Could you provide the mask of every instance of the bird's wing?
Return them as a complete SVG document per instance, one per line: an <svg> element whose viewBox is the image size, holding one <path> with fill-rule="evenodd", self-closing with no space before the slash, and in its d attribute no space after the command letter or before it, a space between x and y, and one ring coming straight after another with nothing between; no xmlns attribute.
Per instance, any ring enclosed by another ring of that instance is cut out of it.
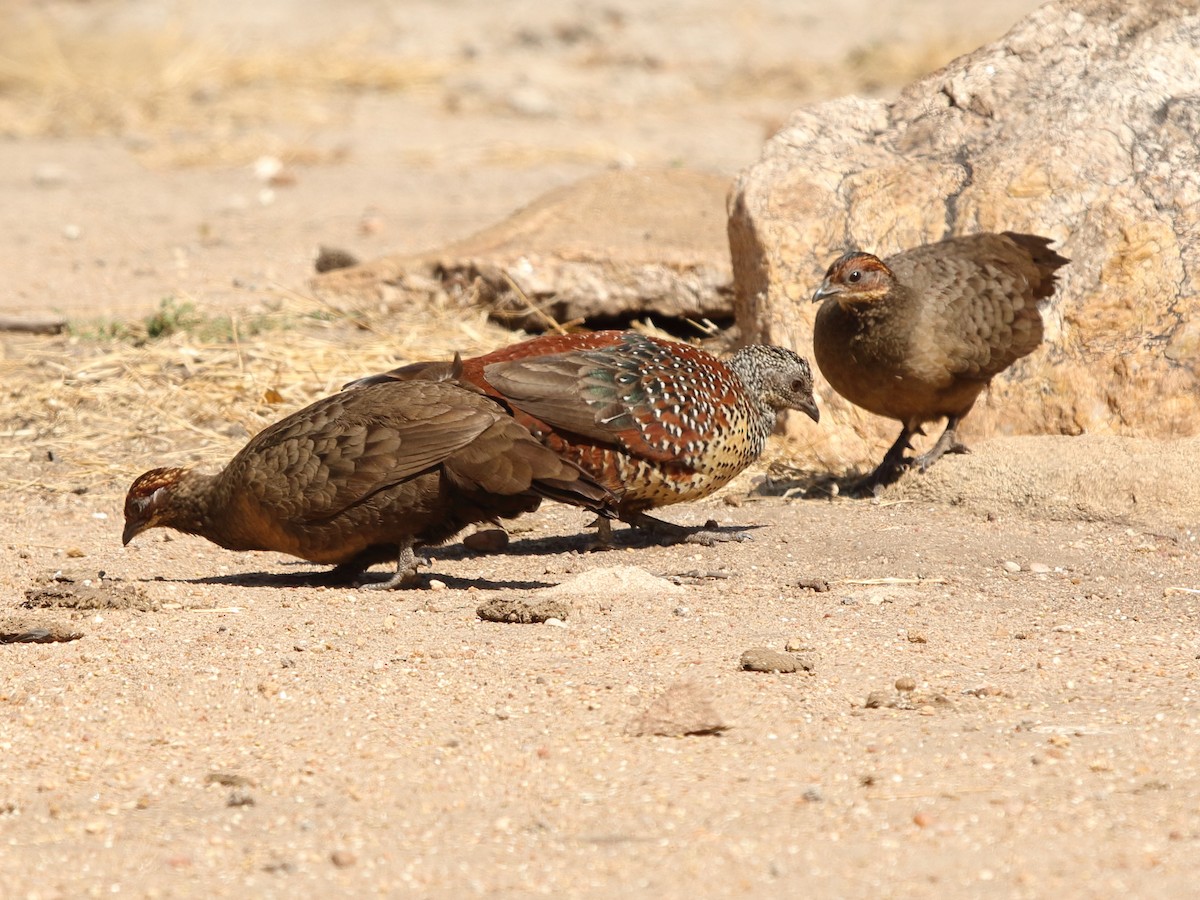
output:
<svg viewBox="0 0 1200 900"><path fill-rule="evenodd" d="M491 401L454 385L423 382L386 382L330 396L267 429L254 438L230 465L241 468L243 484L283 512L312 521L330 518L382 491L429 471L475 440L506 413Z"/></svg>
<svg viewBox="0 0 1200 900"><path fill-rule="evenodd" d="M566 352L488 364L482 369L485 380L514 409L525 413L559 433L569 433L653 462L687 462L691 453L702 452L707 439L708 410L735 402L734 376L722 365L689 360L683 365L668 345L630 334L623 347ZM703 394L705 403L696 401Z"/></svg>
<svg viewBox="0 0 1200 900"><path fill-rule="evenodd" d="M975 378L985 382L1037 347L1042 339L1043 325L1035 294L1044 277L1027 253L1002 236L990 234L920 247L888 261L897 277L921 302L911 306L925 321L914 332L929 336L930 344L936 344L937 364L944 378Z"/></svg>

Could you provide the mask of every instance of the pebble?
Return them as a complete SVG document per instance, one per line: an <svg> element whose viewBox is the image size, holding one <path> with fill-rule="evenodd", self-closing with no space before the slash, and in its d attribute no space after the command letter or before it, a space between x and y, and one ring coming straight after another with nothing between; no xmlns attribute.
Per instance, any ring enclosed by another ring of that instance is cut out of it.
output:
<svg viewBox="0 0 1200 900"><path fill-rule="evenodd" d="M335 867L342 868L347 868L354 865L357 861L355 854L346 850L335 850L330 855L330 860Z"/></svg>
<svg viewBox="0 0 1200 900"><path fill-rule="evenodd" d="M1004 570L1010 573L1017 573L1021 571L1021 567L1019 563L1011 560L1006 560L1001 564Z"/></svg>
<svg viewBox="0 0 1200 900"><path fill-rule="evenodd" d="M742 655L740 661L740 668L747 671L764 672L777 672L781 674L795 673L800 666L796 658L789 654L761 647L747 649Z"/></svg>
<svg viewBox="0 0 1200 900"><path fill-rule="evenodd" d="M463 546L470 551L478 553L496 553L505 549L509 544L509 536L504 530L494 528L476 532L468 535L462 539Z"/></svg>
<svg viewBox="0 0 1200 900"><path fill-rule="evenodd" d="M897 678L894 685L896 690L903 693L910 693L916 690L916 680L910 676L902 676Z"/></svg>
<svg viewBox="0 0 1200 900"><path fill-rule="evenodd" d="M1044 563L1036 562L1029 565L1029 572L1037 574L1047 574L1051 572L1051 567Z"/></svg>
<svg viewBox="0 0 1200 900"><path fill-rule="evenodd" d="M884 708L892 705L892 695L888 692L880 690L870 691L867 697L864 706L868 709Z"/></svg>

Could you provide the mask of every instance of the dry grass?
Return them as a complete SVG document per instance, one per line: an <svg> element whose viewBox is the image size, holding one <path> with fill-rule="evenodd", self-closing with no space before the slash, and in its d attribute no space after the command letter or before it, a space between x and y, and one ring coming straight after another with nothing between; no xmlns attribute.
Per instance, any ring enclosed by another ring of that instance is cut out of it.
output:
<svg viewBox="0 0 1200 900"><path fill-rule="evenodd" d="M487 322L485 313L451 300L372 320L364 314L330 318L318 302L290 294L280 298L279 310L247 321L235 318L168 314L178 325L157 333L150 319L105 338L106 323L83 323L73 334L55 337L11 337L0 343L0 376L8 394L0 427L0 484L9 489L65 491L122 489L132 476L154 465L222 462L263 426L336 389L348 380L413 360L484 352L513 339L513 334Z"/></svg>

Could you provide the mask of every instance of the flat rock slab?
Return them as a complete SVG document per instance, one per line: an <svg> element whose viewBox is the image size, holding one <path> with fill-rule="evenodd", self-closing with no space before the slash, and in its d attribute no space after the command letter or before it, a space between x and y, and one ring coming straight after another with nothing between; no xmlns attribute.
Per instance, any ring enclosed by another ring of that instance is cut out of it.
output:
<svg viewBox="0 0 1200 900"><path fill-rule="evenodd" d="M726 226L726 199L730 181L723 176L681 169L636 169L607 172L552 190L506 220L445 248L414 256L392 256L318 275L312 289L330 304L368 300L397 306L421 299L467 292L503 324L541 332L552 322L639 317L732 320L732 272Z"/></svg>

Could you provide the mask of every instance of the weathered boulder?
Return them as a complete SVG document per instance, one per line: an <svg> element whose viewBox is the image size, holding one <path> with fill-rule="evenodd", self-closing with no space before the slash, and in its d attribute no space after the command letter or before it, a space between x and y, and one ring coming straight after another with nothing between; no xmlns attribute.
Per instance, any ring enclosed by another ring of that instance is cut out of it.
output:
<svg viewBox="0 0 1200 900"><path fill-rule="evenodd" d="M1110 433L1165 437L1200 433L1200 2L1193 0L1064 0L1043 6L1001 38L911 85L891 102L848 97L802 109L767 144L760 161L742 173L730 198L729 234L735 277L735 312L745 340L781 343L809 354L815 310L809 299L829 261L855 245L882 256L953 234L1009 230L1047 234L1073 262L1064 271L1059 292L1046 309L1047 343L996 380L963 425L967 439L993 433ZM821 394L829 409L828 446L815 448L826 463L864 463L898 434L898 425L852 408L822 383Z"/></svg>
<svg viewBox="0 0 1200 900"><path fill-rule="evenodd" d="M606 172L551 191L502 222L444 248L415 256L392 256L317 276L312 288L331 303L351 296L404 305L415 295L478 288L477 299L502 323L535 331L545 330L551 318L557 322L649 316L654 317L730 320L732 313L732 276L726 232L726 198L730 182L723 176L680 169L638 169Z"/></svg>

